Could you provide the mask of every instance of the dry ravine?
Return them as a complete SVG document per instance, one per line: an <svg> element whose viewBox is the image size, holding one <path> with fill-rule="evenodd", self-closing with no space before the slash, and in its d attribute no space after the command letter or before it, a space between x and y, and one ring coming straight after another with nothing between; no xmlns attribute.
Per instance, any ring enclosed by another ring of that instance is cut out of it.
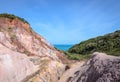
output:
<svg viewBox="0 0 120 82"><path fill-rule="evenodd" d="M79 66L77 63L74 67L74 68L69 69L65 74L66 75L62 75L65 77L60 77L62 78L58 81L61 82L120 82L120 57L111 56L104 53L101 53L95 52L91 58L83 64L82 62L79 62Z"/></svg>
<svg viewBox="0 0 120 82"><path fill-rule="evenodd" d="M24 20L19 17L9 14L3 14L1 15L0 16L0 82L120 82L120 57L118 57L107 55L103 53L95 52L89 60L83 61L78 62L73 64L69 67L68 68L68 63L70 64L69 60L66 57L64 53L56 49L40 35L34 32L28 22Z"/></svg>
<svg viewBox="0 0 120 82"><path fill-rule="evenodd" d="M61 52L57 50L50 44L41 36L34 32L28 23L21 20L17 17L12 15L12 18L10 14L0 15L0 82L57 82L58 78L61 76L65 69L66 64L65 64L67 60L64 54Z"/></svg>

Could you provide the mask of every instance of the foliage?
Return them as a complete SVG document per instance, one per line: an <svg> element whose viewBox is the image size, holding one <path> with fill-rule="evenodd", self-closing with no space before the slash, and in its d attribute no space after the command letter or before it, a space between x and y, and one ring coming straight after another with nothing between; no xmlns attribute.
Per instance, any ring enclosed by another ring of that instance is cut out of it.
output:
<svg viewBox="0 0 120 82"><path fill-rule="evenodd" d="M76 60L82 60L90 58L91 55L86 55L88 54L84 55L78 54L73 53L75 54L71 53L70 53L66 51L65 53L64 51L65 55L69 58L67 59Z"/></svg>
<svg viewBox="0 0 120 82"><path fill-rule="evenodd" d="M120 30L115 31L114 33L110 33L103 36L101 36L87 40L75 45L68 50L69 53L84 54L82 55L89 54L90 54L96 51L103 52L108 53L106 54L119 55L120 57Z"/></svg>
<svg viewBox="0 0 120 82"><path fill-rule="evenodd" d="M20 20L25 23L30 24L23 18L21 18L12 14L2 13L1 15L0 13L0 17L3 17L8 18L12 20L16 18Z"/></svg>
<svg viewBox="0 0 120 82"><path fill-rule="evenodd" d="M15 34L13 34L12 36L11 34L11 39L14 40L18 39L17 38Z"/></svg>
<svg viewBox="0 0 120 82"><path fill-rule="evenodd" d="M10 26L8 29L9 32L12 32L13 30Z"/></svg>

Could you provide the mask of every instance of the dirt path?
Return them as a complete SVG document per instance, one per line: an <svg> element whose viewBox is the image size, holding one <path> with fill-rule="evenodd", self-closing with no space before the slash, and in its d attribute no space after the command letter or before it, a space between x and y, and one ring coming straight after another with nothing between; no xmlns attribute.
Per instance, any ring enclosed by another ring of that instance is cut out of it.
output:
<svg viewBox="0 0 120 82"><path fill-rule="evenodd" d="M66 82L69 77L74 75L75 71L79 70L79 68L86 62L84 61L79 61L81 62L77 62L71 65L71 68L66 71L65 70L65 74L64 72L63 74L58 82Z"/></svg>

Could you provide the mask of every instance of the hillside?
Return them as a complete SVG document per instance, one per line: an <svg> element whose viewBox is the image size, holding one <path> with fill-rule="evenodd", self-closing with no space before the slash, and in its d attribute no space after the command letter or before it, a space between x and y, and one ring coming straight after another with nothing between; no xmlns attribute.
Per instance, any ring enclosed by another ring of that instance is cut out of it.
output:
<svg viewBox="0 0 120 82"><path fill-rule="evenodd" d="M75 53L83 55L88 54L90 54L97 51L100 52L104 52L108 54L117 55L115 56L120 55L120 30L118 30L112 33L107 34L103 36L99 36L95 38L94 38L81 42L80 43L75 45L68 50L69 53Z"/></svg>
<svg viewBox="0 0 120 82"><path fill-rule="evenodd" d="M29 23L24 19L14 15L10 14L0 14L0 82L56 82L58 79L62 74L64 72L67 60L64 54L56 49L40 35L33 31Z"/></svg>
<svg viewBox="0 0 120 82"><path fill-rule="evenodd" d="M0 14L0 82L119 82L120 80L120 70L119 72L120 66L120 57L110 56L103 53L97 53L99 52L94 53L92 57L88 60L77 61L75 60L68 60L63 52L54 48L49 42L47 42L45 38L33 31L29 23L24 19L20 17L16 16L12 14L8 14L4 13L6 14ZM76 45L72 48L75 50L70 49L69 52L64 52L67 53L73 54L68 56L74 59L80 59L77 57L83 58L87 58L91 55L82 55L85 54L89 54L93 52L98 50L102 51L102 50L110 53L110 49L112 54L113 51L114 52L116 53L112 55L119 55L120 41L120 31L116 31L116 32L99 37L95 38L89 40ZM83 45L79 48L76 48L79 46L77 45ZM95 44L97 45L97 47L92 45ZM81 48L82 52L78 50ZM75 56L73 55L78 54Z"/></svg>
<svg viewBox="0 0 120 82"><path fill-rule="evenodd" d="M17 19L18 19L25 23L29 24L28 21L27 21L23 18L16 16L13 14L2 13L1 15L0 13L0 17L7 18L12 19L10 20Z"/></svg>
<svg viewBox="0 0 120 82"><path fill-rule="evenodd" d="M120 57L112 56L108 55L104 53L101 53L95 52L89 60L84 63L82 62L80 62L77 64L71 69L70 69L67 71L66 72L61 79L57 82L120 82L120 70L119 72L120 66Z"/></svg>

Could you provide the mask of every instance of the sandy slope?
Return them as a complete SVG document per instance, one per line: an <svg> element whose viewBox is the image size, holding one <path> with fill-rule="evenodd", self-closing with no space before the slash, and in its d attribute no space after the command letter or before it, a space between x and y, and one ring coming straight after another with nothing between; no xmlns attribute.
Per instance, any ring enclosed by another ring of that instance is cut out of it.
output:
<svg viewBox="0 0 120 82"><path fill-rule="evenodd" d="M78 69L79 71L79 68L86 62L84 61L81 61L77 62L71 65L70 69L69 69L63 73L63 74L58 82L66 82L68 78L74 75L74 71L75 73Z"/></svg>

